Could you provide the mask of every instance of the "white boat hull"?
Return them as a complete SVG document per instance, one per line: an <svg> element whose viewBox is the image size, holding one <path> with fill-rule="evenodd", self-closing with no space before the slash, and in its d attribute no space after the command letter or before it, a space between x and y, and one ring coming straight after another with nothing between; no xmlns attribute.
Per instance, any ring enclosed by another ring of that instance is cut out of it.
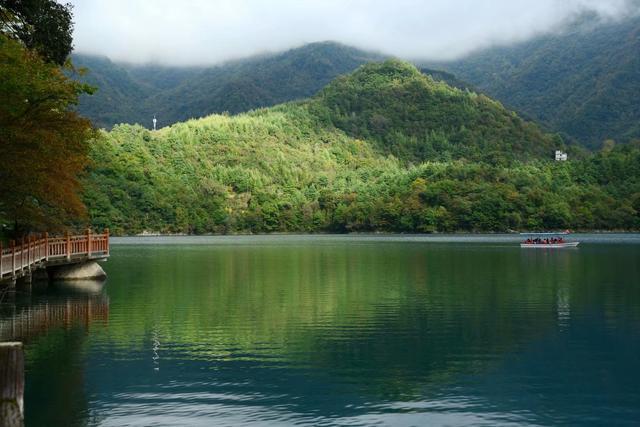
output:
<svg viewBox="0 0 640 427"><path fill-rule="evenodd" d="M578 246L580 242L566 242L565 243L561 243L539 244L535 244L521 243L520 246L522 248L569 248L576 247Z"/></svg>

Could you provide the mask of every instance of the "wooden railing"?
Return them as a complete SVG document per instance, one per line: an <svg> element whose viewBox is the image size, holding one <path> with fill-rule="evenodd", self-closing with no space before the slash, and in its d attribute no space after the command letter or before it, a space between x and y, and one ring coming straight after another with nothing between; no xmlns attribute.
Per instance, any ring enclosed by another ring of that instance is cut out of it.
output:
<svg viewBox="0 0 640 427"><path fill-rule="evenodd" d="M109 256L109 230L101 234L93 234L89 229L85 234L72 236L68 234L63 237L49 237L47 233L39 236L32 235L16 244L15 240L10 242L9 247L4 248L0 241L0 280L6 277L16 277L18 273L40 267L49 262L60 264L75 262L81 259L88 259L105 258Z"/></svg>

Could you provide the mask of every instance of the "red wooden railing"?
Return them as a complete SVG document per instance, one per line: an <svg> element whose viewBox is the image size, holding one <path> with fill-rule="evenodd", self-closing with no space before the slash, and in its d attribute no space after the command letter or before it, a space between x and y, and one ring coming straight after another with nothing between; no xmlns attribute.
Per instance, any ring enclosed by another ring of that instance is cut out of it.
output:
<svg viewBox="0 0 640 427"><path fill-rule="evenodd" d="M76 261L83 258L87 259L104 258L109 256L109 229L101 234L93 234L89 229L85 234L72 236L67 233L64 237L49 237L47 233L41 236L30 236L18 243L11 241L8 248L4 248L0 241L0 279L7 277L14 277L20 272L34 268L50 261L57 261L55 263Z"/></svg>

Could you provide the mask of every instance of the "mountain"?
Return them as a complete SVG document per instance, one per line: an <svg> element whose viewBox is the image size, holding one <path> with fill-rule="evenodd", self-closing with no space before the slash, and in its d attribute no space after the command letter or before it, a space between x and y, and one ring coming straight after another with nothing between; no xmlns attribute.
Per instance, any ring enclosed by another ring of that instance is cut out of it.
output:
<svg viewBox="0 0 640 427"><path fill-rule="evenodd" d="M591 148L598 147L607 139L625 143L640 138L640 103L634 101L640 96L640 30L640 18L631 18L623 21L605 23L586 17L561 33L539 37L524 43L482 51L455 62L424 64L420 71L454 87L482 93L500 101L526 118L543 124L545 128ZM140 123L150 128L154 113L158 118L159 125L164 126L191 118L226 112L234 114L312 96L337 76L351 72L361 64L383 59L381 55L330 42L310 44L278 54L262 55L213 67L170 67L158 65L135 66L130 64L116 64L107 59L74 54L75 65L88 67L89 73L83 78L99 88L97 94L81 98L79 111L100 127L109 128L118 123Z"/></svg>
<svg viewBox="0 0 640 427"><path fill-rule="evenodd" d="M472 92L479 92L474 86L460 79L454 75L445 71L438 69L434 69L423 67L418 68L423 74L431 76L434 80L443 82L454 88L465 90L468 90Z"/></svg>
<svg viewBox="0 0 640 427"><path fill-rule="evenodd" d="M467 231L503 231L511 229L579 228L588 229L640 229L640 148L631 144L561 164L551 160L551 150L559 141L485 96L451 87L421 73L411 65L397 61L363 65L350 75L336 78L313 98L235 115L213 115L150 131L138 125L118 125L92 143L92 165L85 179L85 199L94 228L109 227L115 234L138 233L143 231L197 233L397 231L402 232Z"/></svg>
<svg viewBox="0 0 640 427"><path fill-rule="evenodd" d="M380 59L381 56L335 43L327 42L310 44L280 54L233 62L220 67L206 69L197 78L189 80L172 91L157 94L149 100L148 106L158 106L161 117L167 116L176 121L223 112L234 114L298 99L308 98L313 95L337 76L350 72L364 63Z"/></svg>
<svg viewBox="0 0 640 427"><path fill-rule="evenodd" d="M640 138L640 44L640 17L617 22L602 23L590 18L582 19L560 34L549 35L511 46L494 48L479 52L455 62L429 65L439 68L443 68L508 106L546 125L549 129L561 132L590 147L598 147L608 138L622 143Z"/></svg>
<svg viewBox="0 0 640 427"><path fill-rule="evenodd" d="M545 134L536 125L524 121L514 113L506 110L501 104L483 95L454 88L419 72L411 65L394 59L383 63L367 64L351 75L339 77L319 93L314 111L318 117L327 117L332 125L353 137L368 140L375 143L386 153L390 153L401 159L418 162L428 159L461 158L472 160L492 159L496 161L517 158L547 158L554 150L564 148L562 141Z"/></svg>
<svg viewBox="0 0 640 427"><path fill-rule="evenodd" d="M110 129L113 125L121 123L138 123L151 128L151 118L156 115L161 127L192 118L202 117L214 113L225 113L235 114L294 100L311 97L336 77L351 72L364 63L385 59L381 55L330 42L310 44L278 54L258 56L213 67L176 67L153 64L139 65L112 62L108 58L77 54L72 57L76 67L88 69L82 79L98 88L97 94L81 97L79 112L89 118L99 127ZM423 68L422 72L457 88L474 90L470 85L443 71Z"/></svg>
<svg viewBox="0 0 640 427"><path fill-rule="evenodd" d="M95 95L82 97L78 112L91 119L98 127L110 128L117 123L139 123L149 127L154 113L157 117L159 125L164 126L191 118L203 117L210 114L227 112L233 114L298 99L310 97L337 76L352 71L363 63L381 59L381 55L330 42L310 44L275 55L262 55L213 67L166 67L158 65L137 66L129 64L116 64L104 58L75 54L73 58L75 66L88 68L88 73L81 78L95 86L99 89Z"/></svg>
<svg viewBox="0 0 640 427"><path fill-rule="evenodd" d="M134 79L125 68L111 62L108 58L96 56L82 55L73 55L72 60L76 68L85 69L83 74L79 79L88 83L98 89L94 95L81 95L78 109L81 114L90 119L97 127L109 127L114 123L130 121L135 123L143 119L137 110L141 101L149 96L151 88Z"/></svg>

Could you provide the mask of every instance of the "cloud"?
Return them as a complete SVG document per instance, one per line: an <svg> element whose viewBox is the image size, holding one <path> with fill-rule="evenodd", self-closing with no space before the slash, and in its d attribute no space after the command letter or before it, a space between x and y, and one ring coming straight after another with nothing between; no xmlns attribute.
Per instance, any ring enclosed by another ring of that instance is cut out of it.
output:
<svg viewBox="0 0 640 427"><path fill-rule="evenodd" d="M533 36L557 30L572 19L586 12L595 13L606 19L616 19L638 12L638 0L340 0L184 0L177 2L173 0L73 0L75 19L75 45L78 52L102 54L116 60L141 63L150 62L187 65L216 63L267 51L278 51L309 42L331 40L408 58L436 60L457 58L482 47L525 40Z"/></svg>

